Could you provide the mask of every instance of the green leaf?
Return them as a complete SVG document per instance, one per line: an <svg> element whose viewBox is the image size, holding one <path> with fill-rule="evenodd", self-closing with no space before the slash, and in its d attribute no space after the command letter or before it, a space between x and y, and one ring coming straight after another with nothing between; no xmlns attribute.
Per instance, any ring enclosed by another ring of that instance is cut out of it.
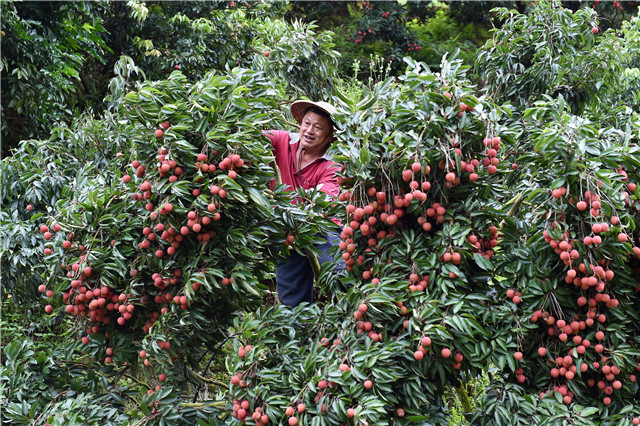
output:
<svg viewBox="0 0 640 426"><path fill-rule="evenodd" d="M263 193L252 187L246 188L248 194L252 201L259 205L264 211L271 212L271 205Z"/></svg>
<svg viewBox="0 0 640 426"><path fill-rule="evenodd" d="M474 253L473 258L477 265L484 270L489 271L493 270L493 266L490 260L478 253Z"/></svg>
<svg viewBox="0 0 640 426"><path fill-rule="evenodd" d="M579 413L582 417L586 417L594 414L600 411L597 407L587 407L582 409ZM633 411L633 406L628 406L632 409L628 411ZM622 414L624 412L624 408L620 413Z"/></svg>
<svg viewBox="0 0 640 426"><path fill-rule="evenodd" d="M366 147L362 147L360 150L360 160L363 165L365 165L369 163L371 158L370 155L369 151Z"/></svg>

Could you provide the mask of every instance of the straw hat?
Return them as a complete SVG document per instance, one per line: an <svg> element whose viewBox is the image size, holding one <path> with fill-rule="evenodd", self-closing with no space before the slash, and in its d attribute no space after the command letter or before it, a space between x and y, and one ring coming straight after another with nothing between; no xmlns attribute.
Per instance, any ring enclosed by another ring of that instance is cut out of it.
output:
<svg viewBox="0 0 640 426"><path fill-rule="evenodd" d="M298 123L301 124L303 118L306 110L311 107L316 107L327 113L331 118L337 112L336 108L330 104L322 101L314 102L306 100L298 100L293 102L290 108L291 113Z"/></svg>

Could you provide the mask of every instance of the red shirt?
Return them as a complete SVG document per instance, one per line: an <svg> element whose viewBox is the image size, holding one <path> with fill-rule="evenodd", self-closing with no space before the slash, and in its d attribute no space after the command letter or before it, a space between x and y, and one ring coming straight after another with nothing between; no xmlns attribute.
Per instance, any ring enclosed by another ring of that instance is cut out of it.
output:
<svg viewBox="0 0 640 426"><path fill-rule="evenodd" d="M280 170L283 183L289 185L291 190L300 187L304 189L316 188L321 185L318 189L333 197L339 196L339 187L336 174L335 174L339 165L331 160L330 156L326 155L307 164L300 170L298 170L296 154L299 143L299 134L278 130L271 130L263 132L271 139L276 162Z"/></svg>

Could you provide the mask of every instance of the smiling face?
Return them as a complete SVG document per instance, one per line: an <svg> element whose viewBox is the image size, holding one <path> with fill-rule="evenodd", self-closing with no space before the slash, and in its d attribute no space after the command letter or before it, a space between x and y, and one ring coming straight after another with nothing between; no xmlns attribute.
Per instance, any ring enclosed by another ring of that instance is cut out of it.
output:
<svg viewBox="0 0 640 426"><path fill-rule="evenodd" d="M303 118L300 127L300 140L301 146L310 153L320 153L332 139L333 128L330 120L326 117L311 111L308 111Z"/></svg>

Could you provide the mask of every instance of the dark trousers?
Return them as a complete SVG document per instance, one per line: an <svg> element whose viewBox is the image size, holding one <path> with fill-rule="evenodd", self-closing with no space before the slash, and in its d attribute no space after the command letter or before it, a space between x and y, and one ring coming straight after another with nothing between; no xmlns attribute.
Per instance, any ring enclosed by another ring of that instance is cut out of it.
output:
<svg viewBox="0 0 640 426"><path fill-rule="evenodd" d="M294 307L303 302L311 303L313 300L314 280L314 274L307 256L303 256L292 250L290 255L287 259L278 261L276 272L276 280L278 295L281 303L290 307ZM337 234L329 234L322 237L327 241L320 244L315 244L322 254L317 258L321 266L325 263L334 259L333 255L330 251L331 247L339 245L340 239ZM340 259L333 272L338 272L345 268L344 260Z"/></svg>

